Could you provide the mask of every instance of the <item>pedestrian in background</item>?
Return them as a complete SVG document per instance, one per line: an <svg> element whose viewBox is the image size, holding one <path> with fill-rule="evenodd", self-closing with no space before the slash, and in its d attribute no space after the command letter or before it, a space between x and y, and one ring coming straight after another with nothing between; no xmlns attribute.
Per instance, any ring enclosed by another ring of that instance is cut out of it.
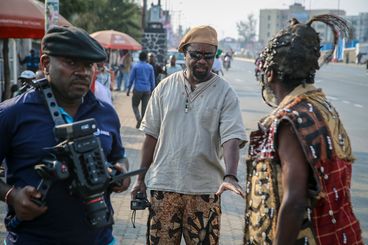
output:
<svg viewBox="0 0 368 245"><path fill-rule="evenodd" d="M147 244L179 244L183 234L186 244L218 244L220 232L221 210L221 194L226 190L230 190L243 197L244 193L238 182L237 169L239 158L239 149L245 145L246 137L241 115L238 98L235 92L227 82L211 72L218 44L216 31L211 26L199 26L193 28L184 36L179 45L179 51L184 52L187 70L175 73L161 81L153 92L140 129L146 134L142 149L142 155L141 168L151 168L150 176L145 181L145 174L139 175L131 192L134 199L138 191L146 194L147 186L151 191L151 204L147 227ZM222 151L224 157L225 171L221 164Z"/></svg>
<svg viewBox="0 0 368 245"><path fill-rule="evenodd" d="M129 84L127 90L127 96L129 96L131 88L134 84L132 100L132 106L135 117L137 121L136 128L139 128L147 106L151 93L155 87L155 81L153 67L147 63L147 53L143 50L139 55L139 62L134 65L131 71L129 79ZM141 111L139 111L139 106L141 103Z"/></svg>
<svg viewBox="0 0 368 245"><path fill-rule="evenodd" d="M127 52L123 58L123 67L122 72L123 70L124 89L123 91L125 92L128 88L129 84L129 80L130 72L132 67L132 63L133 61L131 53L128 50Z"/></svg>
<svg viewBox="0 0 368 245"><path fill-rule="evenodd" d="M28 70L26 70L22 72L18 78L18 84L14 84L11 88L12 93L12 97L23 94L25 92L29 89L33 88L32 87L33 80L37 79L36 78L36 74L32 71Z"/></svg>
<svg viewBox="0 0 368 245"><path fill-rule="evenodd" d="M182 69L182 67L181 66L176 64L176 59L175 55L171 55L169 58L169 65L168 63L165 67L165 71L164 71L166 75L167 76L168 76L178 71L181 71Z"/></svg>
<svg viewBox="0 0 368 245"><path fill-rule="evenodd" d="M37 71L39 67L40 56L36 56L35 51L32 49L28 52L31 53L22 59L21 58L19 54L18 53L18 58L19 62L21 65L26 64L26 69L34 72L38 72Z"/></svg>
<svg viewBox="0 0 368 245"><path fill-rule="evenodd" d="M156 63L156 59L154 53L150 52L149 54L148 52L148 62L153 68L154 72L155 84L156 87L159 82L160 82L160 74L164 74L163 68L158 64Z"/></svg>
<svg viewBox="0 0 368 245"><path fill-rule="evenodd" d="M340 33L346 38L349 32L347 22L339 17L331 15L320 15L312 18L305 24L299 23L297 19L292 19L289 26L275 35L269 42L267 47L261 52L258 63L261 76L262 94L266 103L276 108L266 117L259 122L259 129L251 133L247 169L245 228L244 244L363 244L360 225L352 209L350 188L351 184L353 156L350 141L336 110L326 98L325 94L313 85L316 71L320 68L319 62L321 45L319 35L311 25L317 22L323 22L332 29L334 34L334 43L336 44ZM334 47L324 59L326 63L336 47Z"/></svg>
<svg viewBox="0 0 368 245"><path fill-rule="evenodd" d="M93 71L90 88L91 92L95 95L96 99L103 101L113 106L111 92L109 88L109 90L103 85L99 82L97 82L96 78L99 72L96 62L93 66Z"/></svg>
<svg viewBox="0 0 368 245"><path fill-rule="evenodd" d="M97 97L104 98L103 101L108 101L109 104L112 104L112 87L113 87L112 83L111 72L110 72L108 67L107 66L104 62L99 62L101 63L97 63L96 76L96 83L100 83L96 86L97 90L97 94L102 94L105 96L101 97L99 96ZM105 91L100 91L104 88ZM102 84L103 88L100 86Z"/></svg>
<svg viewBox="0 0 368 245"><path fill-rule="evenodd" d="M212 68L212 70L215 74L220 75L220 73L223 77L224 73L222 69L222 65L223 67L222 61L220 57L220 55L216 54L214 62Z"/></svg>
<svg viewBox="0 0 368 245"><path fill-rule="evenodd" d="M124 66L123 62L125 54L125 51L123 50L121 51L120 52L120 57L118 61L118 68L116 74L116 87L115 91L120 91L121 89L122 82L124 77L123 70Z"/></svg>
<svg viewBox="0 0 368 245"><path fill-rule="evenodd" d="M0 164L5 158L6 166L6 184L0 179L0 198L8 205L5 221L8 232L4 245L65 244L82 245L91 244L100 245L117 244L112 234L112 225L101 227L93 227L86 213L86 203L84 199L75 193L71 194L70 185L70 179L57 181L48 191L46 197L46 206L38 206L34 200L42 197L41 193L36 188L41 182L41 176L36 172L35 167L42 160L50 157L47 149L58 144L54 133L55 123L47 107L47 102L40 90L30 90L16 98L0 103ZM90 87L93 65L97 62L103 62L107 57L103 48L84 30L74 27L54 27L47 32L42 40L42 48L41 67L48 81L64 121L68 123L94 118L103 153L108 161L115 165L116 169L124 173L128 171L129 166L121 140L119 118L114 109L106 103L96 100L95 96L90 92ZM114 214L110 199L110 192L106 191L104 196L98 199L99 205L106 204L109 214ZM120 192L128 188L131 179L127 178L118 186L111 186L111 191ZM66 156L60 157L55 156L55 161L65 161ZM20 224L12 226L13 219L20 220Z"/></svg>

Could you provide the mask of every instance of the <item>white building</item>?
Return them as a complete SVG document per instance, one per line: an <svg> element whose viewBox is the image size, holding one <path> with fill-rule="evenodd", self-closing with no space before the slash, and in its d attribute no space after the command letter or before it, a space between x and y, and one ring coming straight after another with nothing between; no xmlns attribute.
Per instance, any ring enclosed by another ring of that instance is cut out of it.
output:
<svg viewBox="0 0 368 245"><path fill-rule="evenodd" d="M359 42L361 43L368 42L368 14L367 12L365 13L359 13L359 15L355 16L348 16L346 17L350 22L353 28L354 34L354 38Z"/></svg>
<svg viewBox="0 0 368 245"><path fill-rule="evenodd" d="M316 15L325 14L333 14L341 16L345 16L345 10L329 9L324 9L306 10L302 4L298 3L294 3L293 5L290 5L288 9L260 9L259 28L259 40L265 44L268 40L280 30L289 25L288 21L292 18L296 18L301 22L305 22L311 17ZM316 31L320 33L320 36L323 42L332 42L332 33L326 25L322 23L318 23L314 25Z"/></svg>

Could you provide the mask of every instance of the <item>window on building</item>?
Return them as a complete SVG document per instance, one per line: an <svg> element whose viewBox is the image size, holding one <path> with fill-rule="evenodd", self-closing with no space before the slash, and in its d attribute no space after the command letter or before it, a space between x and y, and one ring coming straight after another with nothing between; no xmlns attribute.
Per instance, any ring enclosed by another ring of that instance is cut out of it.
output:
<svg viewBox="0 0 368 245"><path fill-rule="evenodd" d="M271 16L269 14L268 16L268 20L271 20Z"/></svg>
<svg viewBox="0 0 368 245"><path fill-rule="evenodd" d="M270 32L267 32L267 37L270 37Z"/></svg>

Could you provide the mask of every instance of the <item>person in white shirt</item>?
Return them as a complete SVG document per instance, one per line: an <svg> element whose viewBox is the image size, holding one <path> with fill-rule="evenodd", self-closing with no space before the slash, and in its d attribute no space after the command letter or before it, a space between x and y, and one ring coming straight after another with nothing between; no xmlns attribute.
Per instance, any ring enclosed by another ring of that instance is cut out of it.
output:
<svg viewBox="0 0 368 245"><path fill-rule="evenodd" d="M166 76L168 76L178 71L181 71L182 69L182 67L181 66L176 64L176 57L175 55L171 55L169 59L170 63L165 66L165 70Z"/></svg>
<svg viewBox="0 0 368 245"><path fill-rule="evenodd" d="M214 61L212 68L212 72L213 72L218 75L221 73L223 76L224 74L222 68L222 61L219 55L217 54Z"/></svg>
<svg viewBox="0 0 368 245"><path fill-rule="evenodd" d="M102 63L97 63L97 67L98 71L96 77L96 86L98 82L100 84L105 88L105 91L101 92L102 88L98 89L101 91L96 93L99 93L97 94L103 93L104 95L104 101L109 101L109 104L112 104L112 92L111 94L112 86L112 81L110 72L107 66Z"/></svg>
<svg viewBox="0 0 368 245"><path fill-rule="evenodd" d="M149 218L147 225L147 244L180 244L183 235L186 244L200 244L213 245L218 244L219 240L221 215L221 194L226 190L230 190L243 197L244 192L238 182L237 171L239 156L239 148L243 148L247 140L241 115L238 97L233 89L224 79L211 72L218 45L217 34L211 26L199 26L193 28L183 37L178 50L184 53L187 68L183 71L179 71L162 80L153 91L144 117L140 129L146 134L142 149L141 167L146 169L150 168L150 172L145 181L145 174L139 175L131 192L132 198L139 192L145 194L147 186L151 191L151 204ZM224 156L225 170L221 163L221 157Z"/></svg>

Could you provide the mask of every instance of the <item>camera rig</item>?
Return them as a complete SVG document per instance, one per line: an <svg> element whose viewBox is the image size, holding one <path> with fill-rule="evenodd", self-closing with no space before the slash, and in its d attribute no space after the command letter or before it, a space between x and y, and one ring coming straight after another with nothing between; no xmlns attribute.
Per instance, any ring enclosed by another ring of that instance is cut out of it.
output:
<svg viewBox="0 0 368 245"><path fill-rule="evenodd" d="M66 124L60 114L58 106L48 81L44 79L33 82L33 86L43 92L46 101L51 115L55 123L54 134L59 143L55 146L47 149L50 155L35 166L35 170L42 178L37 188L38 191L42 194L40 199L33 199L35 203L41 206L46 204L46 197L48 192L53 184L58 181L65 181L72 195L78 196L84 204L88 224L93 227L98 228L113 224L113 220L112 213L106 204L104 196L108 193L111 186L118 184L125 178L145 172L145 168L125 173L120 173L110 163L106 161L101 145L100 140L95 134L97 130L96 122L93 118ZM7 226L10 231L22 223L14 216L10 221Z"/></svg>
<svg viewBox="0 0 368 245"><path fill-rule="evenodd" d="M39 205L44 205L47 193L53 183L60 180L67 180L69 184L69 188L72 194L80 197L85 205L87 218L89 224L94 227L101 227L109 225L113 223L112 215L105 202L104 196L109 187L127 177L144 172L144 170L138 170L123 174L113 174L117 172L111 164L107 162L103 153L99 138L94 135L97 129L96 123L94 119L86 119L75 123L59 125L55 127L54 132L55 136L62 141L57 145L48 149L52 158L44 159L41 164L36 165L35 169L42 178L42 179L37 189L41 192L43 198L40 200L35 200ZM111 174L109 172L108 168L110 168Z"/></svg>

